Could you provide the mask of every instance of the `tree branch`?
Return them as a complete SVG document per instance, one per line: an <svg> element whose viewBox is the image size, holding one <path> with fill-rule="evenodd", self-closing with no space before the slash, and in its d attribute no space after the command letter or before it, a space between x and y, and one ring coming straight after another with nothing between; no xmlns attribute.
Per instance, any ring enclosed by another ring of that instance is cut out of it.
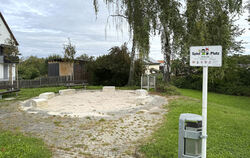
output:
<svg viewBox="0 0 250 158"><path fill-rule="evenodd" d="M112 17L121 17L127 19L128 19L128 17L121 14L116 14L118 15L109 15Z"/></svg>

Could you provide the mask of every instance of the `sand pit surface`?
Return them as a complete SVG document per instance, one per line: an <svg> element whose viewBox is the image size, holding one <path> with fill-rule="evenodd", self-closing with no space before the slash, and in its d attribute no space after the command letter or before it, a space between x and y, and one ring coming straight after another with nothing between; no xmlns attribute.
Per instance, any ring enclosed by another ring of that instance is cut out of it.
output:
<svg viewBox="0 0 250 158"><path fill-rule="evenodd" d="M75 117L111 117L117 114L121 114L126 113L140 109L144 107L148 104L151 104L156 98L152 96L141 96L137 94L132 90L118 90L114 92L90 91L78 91L77 93L68 95L58 95L54 98L48 99L48 106L36 107L30 107L26 109L33 112L37 111L40 112L44 112L50 115L55 115L66 116L64 115Z"/></svg>
<svg viewBox="0 0 250 158"><path fill-rule="evenodd" d="M141 153L137 150L140 145L145 143L144 141L156 130L165 119L165 115L168 110L162 106L167 104L167 98L155 95L151 95L141 96L134 91L122 91L116 90L115 92L105 93L98 91L78 90L75 94L69 95L56 95L54 98L48 99L48 105L39 107L35 106L28 106L28 100L18 105L14 104L0 107L0 121L1 127L5 130L16 131L16 129L25 134L40 138L52 149L53 154L53 158L62 158L91 157L97 158L102 157L115 158L120 157L127 158L140 157Z"/></svg>
<svg viewBox="0 0 250 158"><path fill-rule="evenodd" d="M93 116L98 116L107 117L112 116L107 113L114 112L118 112L122 110L127 110L135 108L136 107L143 103L141 103L137 101L139 97L132 91L118 91L116 92L112 92L108 93L102 92L79 92L75 94L70 95L58 96L48 100L48 107L42 108L41 109L49 111L49 114L58 114L62 115L66 114L67 115L80 117ZM150 100L149 96L142 99L149 100Z"/></svg>

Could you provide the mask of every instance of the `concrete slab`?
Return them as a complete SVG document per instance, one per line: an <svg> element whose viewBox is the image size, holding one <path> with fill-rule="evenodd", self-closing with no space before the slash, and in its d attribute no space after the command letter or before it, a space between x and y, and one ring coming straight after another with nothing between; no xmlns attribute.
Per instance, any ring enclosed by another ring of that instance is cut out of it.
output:
<svg viewBox="0 0 250 158"><path fill-rule="evenodd" d="M48 105L48 100L47 99L43 99L37 98L39 99L31 99L30 104L32 107L47 107Z"/></svg>
<svg viewBox="0 0 250 158"><path fill-rule="evenodd" d="M39 98L42 99L50 99L54 97L55 97L55 93L53 92L45 92L47 93L43 93L39 95Z"/></svg>
<svg viewBox="0 0 250 158"><path fill-rule="evenodd" d="M17 98L11 97L9 98L5 98L4 100L8 101L15 100Z"/></svg>
<svg viewBox="0 0 250 158"><path fill-rule="evenodd" d="M115 86L104 86L102 90L104 92L115 92Z"/></svg>
<svg viewBox="0 0 250 158"><path fill-rule="evenodd" d="M147 96L148 94L148 92L146 90L142 89L137 89L135 92L136 94L143 97L143 96Z"/></svg>
<svg viewBox="0 0 250 158"><path fill-rule="evenodd" d="M63 90L59 90L59 94L62 95L66 95L75 94L76 90L75 92L75 89L65 89Z"/></svg>

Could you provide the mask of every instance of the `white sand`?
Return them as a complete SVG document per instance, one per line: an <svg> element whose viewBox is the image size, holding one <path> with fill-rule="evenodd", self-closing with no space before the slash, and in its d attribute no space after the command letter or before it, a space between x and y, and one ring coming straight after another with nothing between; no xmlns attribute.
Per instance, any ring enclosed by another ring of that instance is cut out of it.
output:
<svg viewBox="0 0 250 158"><path fill-rule="evenodd" d="M82 117L90 116L94 116L109 117L108 112L118 112L122 110L127 110L135 108L139 106L142 106L148 102L151 98L147 96L143 97L135 94L135 91L128 91L104 92L98 92L100 91L92 92L85 91L81 92L77 92L76 94L66 95L60 95L48 100L48 107L37 107L37 111L38 110L48 111L48 114L55 115L64 115Z"/></svg>

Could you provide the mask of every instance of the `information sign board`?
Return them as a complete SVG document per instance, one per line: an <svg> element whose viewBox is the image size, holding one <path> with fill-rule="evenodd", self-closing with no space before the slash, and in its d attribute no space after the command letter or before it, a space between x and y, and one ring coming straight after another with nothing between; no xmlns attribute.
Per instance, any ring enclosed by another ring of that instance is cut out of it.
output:
<svg viewBox="0 0 250 158"><path fill-rule="evenodd" d="M190 47L190 66L200 66L217 67L221 67L222 65L222 46L194 46Z"/></svg>

